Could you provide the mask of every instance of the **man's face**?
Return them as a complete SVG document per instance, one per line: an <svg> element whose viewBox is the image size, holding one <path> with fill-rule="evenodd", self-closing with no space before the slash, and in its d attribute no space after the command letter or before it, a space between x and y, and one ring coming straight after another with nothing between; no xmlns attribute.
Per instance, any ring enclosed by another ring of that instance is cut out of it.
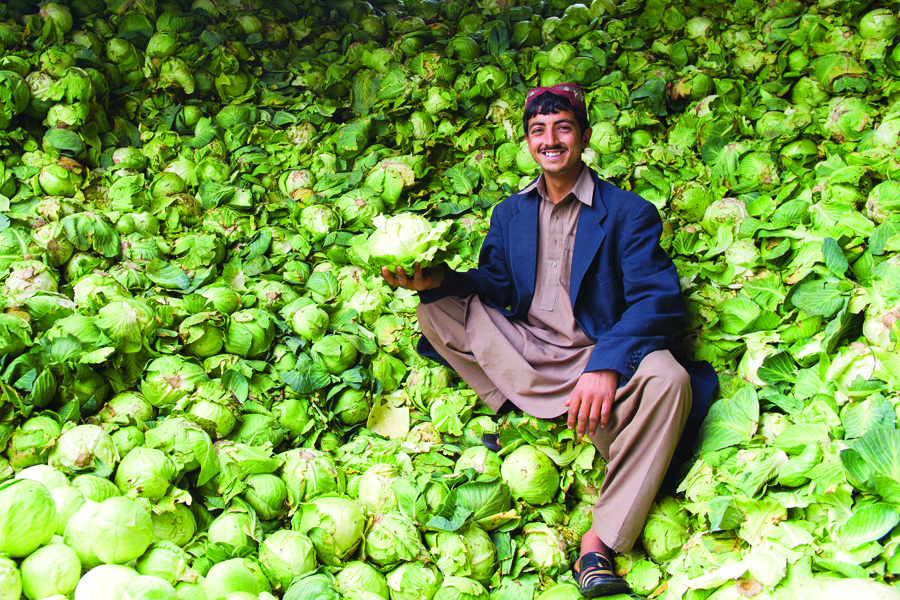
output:
<svg viewBox="0 0 900 600"><path fill-rule="evenodd" d="M582 151L587 146L590 139L591 129L581 132L574 113L569 111L543 115L537 115L529 121L526 137L531 155L548 176L564 176L580 168Z"/></svg>

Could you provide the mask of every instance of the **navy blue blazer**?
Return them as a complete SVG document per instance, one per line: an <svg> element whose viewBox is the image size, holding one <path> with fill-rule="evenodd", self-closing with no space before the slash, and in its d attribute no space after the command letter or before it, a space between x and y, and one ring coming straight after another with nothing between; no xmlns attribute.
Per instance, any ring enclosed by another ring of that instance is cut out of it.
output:
<svg viewBox="0 0 900 600"><path fill-rule="evenodd" d="M718 381L712 365L704 361L687 361L680 355L673 338L685 315L685 307L675 266L659 244L662 224L656 208L638 195L601 180L595 172L591 171L595 185L592 206L581 205L575 238L571 271L571 298L575 320L589 338L596 341L585 371L612 369L622 374L620 387L631 378L645 355L658 349L669 349L691 376L693 402L686 433L698 430ZM420 292L420 302L429 303L447 296L479 295L483 302L512 318L525 320L535 291L537 243L540 196L534 188L530 193L517 193L498 204L493 210L490 227L480 251L478 268L462 272L446 269L444 282L437 288ZM422 356L441 359L423 335L417 349Z"/></svg>

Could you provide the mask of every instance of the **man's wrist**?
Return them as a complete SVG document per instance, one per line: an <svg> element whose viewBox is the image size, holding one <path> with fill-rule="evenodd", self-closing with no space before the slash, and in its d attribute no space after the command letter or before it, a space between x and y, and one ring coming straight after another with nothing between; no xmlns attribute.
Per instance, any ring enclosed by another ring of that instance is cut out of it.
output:
<svg viewBox="0 0 900 600"><path fill-rule="evenodd" d="M443 284L445 277L445 266L442 262L441 264L435 265L429 268L429 273L431 280L428 290L435 290Z"/></svg>
<svg viewBox="0 0 900 600"><path fill-rule="evenodd" d="M598 369L600 370L588 371L584 373L595 373L599 375L608 376L614 376L617 384L621 382L623 377L621 373L614 369Z"/></svg>

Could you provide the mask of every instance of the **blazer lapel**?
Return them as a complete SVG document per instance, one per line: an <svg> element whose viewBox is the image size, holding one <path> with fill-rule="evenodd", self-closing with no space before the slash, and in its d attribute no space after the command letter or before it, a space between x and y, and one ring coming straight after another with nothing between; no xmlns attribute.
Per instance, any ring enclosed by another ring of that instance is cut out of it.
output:
<svg viewBox="0 0 900 600"><path fill-rule="evenodd" d="M580 211L576 232L571 271L571 301L574 306L580 286L588 268L596 255L605 236L601 223L607 214L607 210L602 200L601 187L602 183L596 173L592 171L592 176L594 180L594 193L591 207L583 205Z"/></svg>
<svg viewBox="0 0 900 600"><path fill-rule="evenodd" d="M518 212L510 221L510 248L509 261L514 285L517 290L520 304L524 301L526 307L533 296L535 287L539 202L535 200L538 192L534 192L520 198L519 202L520 208ZM512 307L514 314L521 307Z"/></svg>

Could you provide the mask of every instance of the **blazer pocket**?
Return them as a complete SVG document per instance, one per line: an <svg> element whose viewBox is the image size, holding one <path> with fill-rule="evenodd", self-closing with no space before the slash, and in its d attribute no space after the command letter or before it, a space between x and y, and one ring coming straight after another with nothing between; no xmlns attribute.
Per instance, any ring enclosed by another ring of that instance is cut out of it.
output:
<svg viewBox="0 0 900 600"><path fill-rule="evenodd" d="M616 276L615 267L611 266L606 269L598 273L593 279L596 283L597 286L602 286L611 280Z"/></svg>

